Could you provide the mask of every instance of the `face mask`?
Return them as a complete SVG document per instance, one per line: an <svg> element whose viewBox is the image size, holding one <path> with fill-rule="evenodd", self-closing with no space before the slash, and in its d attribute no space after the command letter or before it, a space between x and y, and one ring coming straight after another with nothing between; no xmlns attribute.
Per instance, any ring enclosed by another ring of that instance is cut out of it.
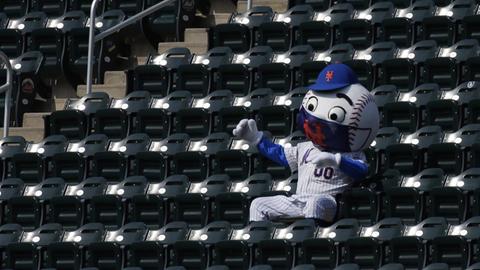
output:
<svg viewBox="0 0 480 270"><path fill-rule="evenodd" d="M302 106L297 116L297 124L299 129L304 131L305 135L314 144L325 150L337 152L352 152L350 145L354 143L354 138L355 134L360 134L365 139L358 149L362 149L371 132L371 129L362 129L350 126L343 125L330 121L318 118L308 113Z"/></svg>

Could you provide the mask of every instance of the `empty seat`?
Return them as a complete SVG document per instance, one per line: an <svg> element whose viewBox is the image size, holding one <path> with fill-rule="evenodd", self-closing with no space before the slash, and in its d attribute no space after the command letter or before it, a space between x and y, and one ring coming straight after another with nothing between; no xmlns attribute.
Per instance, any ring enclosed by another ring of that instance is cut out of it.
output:
<svg viewBox="0 0 480 270"><path fill-rule="evenodd" d="M414 188L408 187L393 187L386 189L383 198L383 204L382 209L385 217L400 217L405 224L415 224L420 221L423 216L424 211L422 194Z"/></svg>
<svg viewBox="0 0 480 270"><path fill-rule="evenodd" d="M120 140L126 137L128 133L129 129L129 120L127 114L124 110L120 109L103 109L97 111L94 119L95 123L94 127L95 133L99 134L103 134L107 135L109 139L116 140Z"/></svg>
<svg viewBox="0 0 480 270"><path fill-rule="evenodd" d="M350 218L354 217L358 219L361 224L365 225L369 225L375 223L378 219L378 214L379 208L377 198L374 192L368 189L362 188L354 188L346 192L342 193L340 204L339 207L340 213L339 215L346 218Z"/></svg>
<svg viewBox="0 0 480 270"><path fill-rule="evenodd" d="M89 200L95 196L103 194L107 186L107 181L102 177L89 177L80 183L76 185L68 185L65 192L65 196L77 196L85 200Z"/></svg>
<svg viewBox="0 0 480 270"><path fill-rule="evenodd" d="M129 159L132 159L137 153L147 151L151 143L151 141L148 135L143 133L135 133L137 134L132 134L128 136L124 139L120 141L116 142L111 142L109 146L108 150L112 152L119 152Z"/></svg>
<svg viewBox="0 0 480 270"><path fill-rule="evenodd" d="M247 154L243 151L235 150L224 150L216 153L215 158L212 162L212 166L214 174L227 174L234 181L246 179L249 176L251 168L251 161Z"/></svg>
<svg viewBox="0 0 480 270"><path fill-rule="evenodd" d="M425 263L426 259L425 258L427 253L421 239L415 236L404 236L402 237L397 237L390 240L389 245L390 252L387 258L392 262L400 263L407 269L419 269L423 267Z"/></svg>
<svg viewBox="0 0 480 270"><path fill-rule="evenodd" d="M222 46L231 48L234 53L243 53L249 50L251 46L251 37L249 28L245 25L235 23L233 24L218 24L214 27L210 29L209 35L210 41L209 43L211 48L216 47L222 47Z"/></svg>
<svg viewBox="0 0 480 270"><path fill-rule="evenodd" d="M451 131L456 130L461 127L461 122L460 109L456 101L452 100L436 100L429 102L426 106L426 123L429 125L437 125L441 127L445 131Z"/></svg>
<svg viewBox="0 0 480 270"><path fill-rule="evenodd" d="M13 156L12 161L12 167L11 176L13 177L20 178L28 184L33 184L41 182L44 178L46 173L45 162L41 155L37 153L18 153Z"/></svg>
<svg viewBox="0 0 480 270"><path fill-rule="evenodd" d="M208 160L204 154L200 152L181 152L174 155L172 159L171 170L173 174L181 174L185 175L192 181L196 182L204 180L207 175L209 171L208 164Z"/></svg>
<svg viewBox="0 0 480 270"><path fill-rule="evenodd" d="M166 210L163 198L157 195L135 195L129 203L129 207L128 220L131 222L142 222L147 225L148 229L158 229L164 226L166 221L165 214Z"/></svg>
<svg viewBox="0 0 480 270"><path fill-rule="evenodd" d="M192 93L194 97L201 97L205 96L209 92L210 88L211 79L210 72L207 67L201 64L191 64L179 66L177 73L177 78L175 84L175 90L184 90L188 91Z"/></svg>
<svg viewBox="0 0 480 270"><path fill-rule="evenodd" d="M188 241L178 241L173 245L174 257L174 265L184 266L187 269L198 269L206 266L209 259L211 259L210 250L213 245L223 240L228 239L230 232L230 223L223 221L216 221L208 224L199 230L195 230L195 233L190 235Z"/></svg>
<svg viewBox="0 0 480 270"><path fill-rule="evenodd" d="M74 150L74 152L63 153L59 153L55 154L52 158L52 176L57 177L64 179L68 183L76 183L80 182L85 178L88 165L88 160L84 158L82 154L85 150L85 148L79 147L83 149L80 151ZM106 151L106 146L105 149L101 149Z"/></svg>
<svg viewBox="0 0 480 270"><path fill-rule="evenodd" d="M315 21L310 21L300 24L294 42L295 45L310 45L314 50L319 51L323 51L329 49L332 43L333 38L332 35L332 31L329 24L327 22Z"/></svg>
<svg viewBox="0 0 480 270"><path fill-rule="evenodd" d="M427 151L427 155L426 159L427 163L427 167L433 168L437 167L442 169L448 174L460 174L464 166L463 154L459 145L450 143L442 143L440 144L434 144L429 147Z"/></svg>
<svg viewBox="0 0 480 270"><path fill-rule="evenodd" d="M29 7L29 1L26 0L18 1L7 0L1 4L0 9L2 12L6 13L8 17L13 19L16 18L22 17L27 11Z"/></svg>
<svg viewBox="0 0 480 270"><path fill-rule="evenodd" d="M263 23L272 21L275 15L275 13L271 7L265 6L256 6L248 10L243 13L234 13L231 17L229 23L239 23L248 26L252 31L252 36L254 37L259 26Z"/></svg>
<svg viewBox="0 0 480 270"><path fill-rule="evenodd" d="M338 251L335 245L335 241L331 239L325 238L317 238L313 239L307 239L302 242L302 252L303 250L302 262L306 264L310 264L315 267L313 269L317 268L321 269L332 268L336 266L337 262Z"/></svg>
<svg viewBox="0 0 480 270"><path fill-rule="evenodd" d="M168 5L142 20L142 29L145 35L152 45L156 47L160 41L161 42L171 40L183 40L183 35L186 24L183 20L182 17L184 13L181 4L175 2ZM144 2L144 8L146 9L158 3L158 0L148 0Z"/></svg>
<svg viewBox="0 0 480 270"><path fill-rule="evenodd" d="M62 225L64 229L69 231L78 229L82 225L84 221L84 205L80 199L76 197L72 196L59 196L53 198L49 200L47 213L47 220L52 223L58 223Z"/></svg>
<svg viewBox="0 0 480 270"><path fill-rule="evenodd" d="M435 16L433 17L428 17L423 19L421 28L422 30L422 36L423 40L435 40L439 46L451 46L455 41L455 24L453 20L449 17L445 16Z"/></svg>
<svg viewBox="0 0 480 270"><path fill-rule="evenodd" d="M29 237L23 236L19 243L10 243L6 249L6 252L8 260L5 261L6 267L14 269L37 269L41 264L41 258L48 244L59 241L63 232L61 225L57 224L46 224L29 233Z"/></svg>
<svg viewBox="0 0 480 270"><path fill-rule="evenodd" d="M8 210L4 214L4 219L6 223L13 223L21 225L25 230L32 230L38 227L42 222L43 213L42 212L42 206L39 200L35 197L15 197L8 200L6 209Z"/></svg>
<svg viewBox="0 0 480 270"><path fill-rule="evenodd" d="M74 140L78 141L84 139L87 134L88 134L90 126L86 115L82 112L78 110L65 110L53 112L45 119L47 128L47 134L52 135L63 135L70 140Z"/></svg>
<svg viewBox="0 0 480 270"><path fill-rule="evenodd" d="M94 154L93 160L92 175L99 177L104 177L107 181L114 182L122 181L126 174L127 170L127 161L124 157L120 152L98 152Z"/></svg>
<svg viewBox="0 0 480 270"><path fill-rule="evenodd" d="M171 156L181 152L187 151L187 148L190 141L189 135L184 133L177 133L173 134L161 141L153 141L149 151L160 152L166 155Z"/></svg>
<svg viewBox="0 0 480 270"><path fill-rule="evenodd" d="M401 48L405 48L411 46L412 42L414 39L414 23L407 18L397 17L399 18L387 18L382 21L380 29L381 33L380 36L381 40L394 42L397 46Z"/></svg>
<svg viewBox="0 0 480 270"><path fill-rule="evenodd" d="M62 237L61 241L52 243L49 244L46 249L46 265L49 267L58 267L56 268L64 267L70 269L78 269L82 263L81 259L83 247L91 243L98 242L103 240L105 230L102 224L98 223L89 223L79 228L78 230L65 232L65 233Z"/></svg>
<svg viewBox="0 0 480 270"><path fill-rule="evenodd" d="M107 230L114 230L118 229L123 225L125 216L125 211L124 204L120 198L114 195L102 195L100 196L94 196L89 203L88 208L88 215L87 220L90 222L98 222L103 224Z"/></svg>
<svg viewBox="0 0 480 270"><path fill-rule="evenodd" d="M208 50L206 54L195 54L195 56L192 60L192 64L197 64L196 68L202 69L205 68L210 72L216 72L221 65L227 64L231 63L234 57L232 50L228 47L215 47L209 50ZM253 8L256 9L257 7Z"/></svg>
<svg viewBox="0 0 480 270"><path fill-rule="evenodd" d="M343 261L347 263L354 263L360 266L360 267L368 269L368 268L372 269L378 268L382 255L381 243L376 238L370 237L356 237L348 240L344 243L345 255Z"/></svg>
<svg viewBox="0 0 480 270"><path fill-rule="evenodd" d="M163 97L168 93L169 85L169 79L167 70L165 67L157 65L140 65L134 69L133 74L133 91L146 91L150 92L154 96L158 96Z"/></svg>
<svg viewBox="0 0 480 270"><path fill-rule="evenodd" d="M266 264L271 265L273 269L290 269L294 260L294 257L297 251L297 246L304 240L313 236L315 229L314 220L304 219L306 220L300 220L295 222L289 226L284 228L276 228L273 236L271 240L261 240L258 246L258 256L256 259L256 264ZM290 235L287 238L286 235Z"/></svg>
<svg viewBox="0 0 480 270"><path fill-rule="evenodd" d="M135 155L135 163L134 175L141 175L145 177L150 182L157 182L162 181L165 177L167 169L166 166L166 162L161 154L156 152L140 152Z"/></svg>
<svg viewBox="0 0 480 270"><path fill-rule="evenodd" d="M359 19L355 19L351 20L346 20L341 22L338 30L337 35L338 43L348 43L352 44L355 49L360 50L368 48L372 44L374 35L373 28L369 20Z"/></svg>
<svg viewBox="0 0 480 270"><path fill-rule="evenodd" d="M75 99L71 98L67 99L64 110L77 110L83 112L88 118L88 123L87 127L91 127L91 120L96 112L101 109L108 109L110 104L110 98L108 94L104 92L91 92L93 93L87 94L79 99Z"/></svg>
<svg viewBox="0 0 480 270"><path fill-rule="evenodd" d="M206 137L210 133L211 125L211 121L209 112L205 109L201 108L192 108L188 109L180 110L177 114L175 118L175 132L188 134L191 138L199 138Z"/></svg>
<svg viewBox="0 0 480 270"><path fill-rule="evenodd" d="M264 107L260 109L257 115L257 123L260 130L265 130L270 132L274 136L286 136L290 134L292 130L293 123L292 116L288 107L284 106L271 106L267 107Z"/></svg>
<svg viewBox="0 0 480 270"><path fill-rule="evenodd" d="M321 15L317 17L317 20L321 20L326 21L333 27L335 32L336 29L342 21L350 19L354 18L353 17L355 12L355 8L349 3L337 3L333 5L328 9L323 12L320 13Z"/></svg>
<svg viewBox="0 0 480 270"><path fill-rule="evenodd" d="M270 46L274 51L278 53L287 51L291 47L292 39L290 25L286 23L282 22L268 22L261 24L258 30L257 37L255 41L255 46Z"/></svg>
<svg viewBox="0 0 480 270"><path fill-rule="evenodd" d="M419 124L418 121L419 121L418 112L416 107L414 103L408 102L395 102L386 104L383 108L383 120L382 127L394 127L398 128L402 132L413 132L417 129Z"/></svg>
<svg viewBox="0 0 480 270"><path fill-rule="evenodd" d="M223 241L220 242L215 245L215 265L226 265L234 269L248 269L252 262L250 255L253 254L254 250L253 246L257 245L260 241L271 238L274 232L274 227L272 223L268 221L261 221L257 222L252 222L248 225L238 230L233 230L231 240Z"/></svg>
<svg viewBox="0 0 480 270"><path fill-rule="evenodd" d="M191 107L190 106L193 98L191 93L187 91L175 91L162 98L154 98L152 102L151 108L158 109L162 109L166 110L170 114L175 113L183 109Z"/></svg>
<svg viewBox="0 0 480 270"><path fill-rule="evenodd" d="M436 188L430 191L428 195L427 202L427 212L428 216L441 216L447 218L450 224L457 224L464 221L467 214L467 202L466 198L461 189L454 187L443 187L441 188Z"/></svg>
<svg viewBox="0 0 480 270"><path fill-rule="evenodd" d="M117 195L121 196L124 201L130 201L134 196L138 195L145 194L147 187L147 179L143 176L129 176L122 181L118 183L108 185L107 189L104 193L111 195Z"/></svg>

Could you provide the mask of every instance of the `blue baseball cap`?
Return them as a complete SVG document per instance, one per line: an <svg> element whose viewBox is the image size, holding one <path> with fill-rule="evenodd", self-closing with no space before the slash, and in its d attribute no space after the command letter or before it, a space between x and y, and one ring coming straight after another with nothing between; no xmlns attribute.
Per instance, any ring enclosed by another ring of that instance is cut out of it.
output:
<svg viewBox="0 0 480 270"><path fill-rule="evenodd" d="M350 85L358 83L358 79L355 73L351 68L344 64L330 64L323 69L320 73L314 85L309 86L309 89L315 91L329 91L338 89L343 88Z"/></svg>

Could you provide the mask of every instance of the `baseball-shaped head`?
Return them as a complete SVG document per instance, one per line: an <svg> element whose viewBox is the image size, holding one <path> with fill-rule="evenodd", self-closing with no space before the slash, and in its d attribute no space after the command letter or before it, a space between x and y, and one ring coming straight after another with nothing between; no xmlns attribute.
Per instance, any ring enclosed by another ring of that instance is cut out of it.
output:
<svg viewBox="0 0 480 270"><path fill-rule="evenodd" d="M304 131L306 136L316 145L324 150L335 152L354 152L362 150L368 147L376 136L379 126L379 116L378 109L371 94L366 88L359 84L356 76L348 66L341 64L333 64L326 67L320 74L316 83L310 87L310 89L305 96L298 115L297 123L300 129Z"/></svg>

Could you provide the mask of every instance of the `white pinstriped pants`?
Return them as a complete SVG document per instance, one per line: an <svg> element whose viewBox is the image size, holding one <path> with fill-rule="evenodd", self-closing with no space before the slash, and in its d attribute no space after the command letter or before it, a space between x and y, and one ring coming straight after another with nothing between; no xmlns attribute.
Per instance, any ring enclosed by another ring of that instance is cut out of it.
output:
<svg viewBox="0 0 480 270"><path fill-rule="evenodd" d="M260 197L253 200L250 206L250 212L249 221L260 221L284 217L299 217L320 219L328 222L332 221L335 217L337 205L334 197L327 194L311 194L299 195L295 194L290 197L280 195L268 197Z"/></svg>

